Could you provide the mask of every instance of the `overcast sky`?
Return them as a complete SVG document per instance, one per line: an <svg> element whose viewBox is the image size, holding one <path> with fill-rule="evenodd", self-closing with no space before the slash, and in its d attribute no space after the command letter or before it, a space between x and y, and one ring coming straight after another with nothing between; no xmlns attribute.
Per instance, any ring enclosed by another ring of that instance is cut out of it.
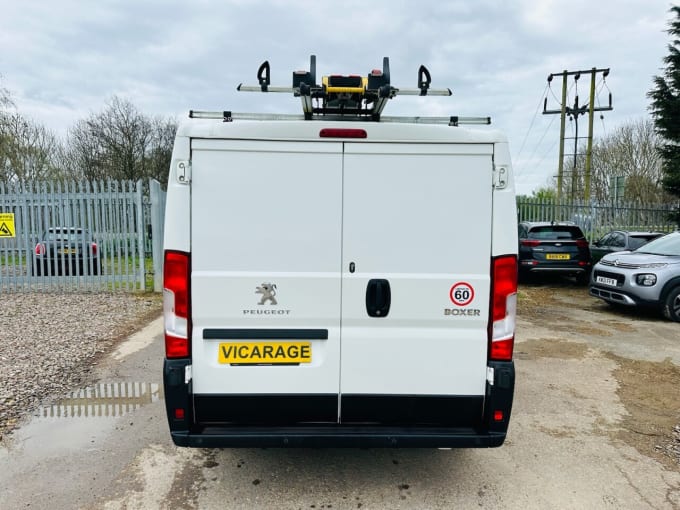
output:
<svg viewBox="0 0 680 510"><path fill-rule="evenodd" d="M491 116L493 125L508 135L520 194L546 185L557 169L559 115L542 115L543 97L548 94L548 109L560 108L561 76L546 90L548 74L591 68L612 68L604 86L598 77L599 104L606 105L608 92L612 91L614 109L595 123L595 136L612 133L620 124L649 116L647 95L653 75L659 74L670 39L666 33L670 6L678 4L664 0L526 0L314 1L198 0L189 1L73 0L0 0L0 84L9 89L20 112L64 135L77 120L101 110L114 94L129 99L145 114L183 117L191 109L300 113L300 101L288 95L235 92L238 83L256 84L256 71L262 61L270 60L273 85L290 86L292 70L309 68L309 54L317 54L317 76L329 74L364 74L382 66L382 58L389 55L393 87L416 87L418 66L425 64L432 74L432 87L450 87L455 95L448 98L397 97L386 109L384 114ZM581 104L588 101L589 77L585 76L577 83ZM587 131L587 117L581 117L580 132ZM576 91L570 90L571 105Z"/></svg>

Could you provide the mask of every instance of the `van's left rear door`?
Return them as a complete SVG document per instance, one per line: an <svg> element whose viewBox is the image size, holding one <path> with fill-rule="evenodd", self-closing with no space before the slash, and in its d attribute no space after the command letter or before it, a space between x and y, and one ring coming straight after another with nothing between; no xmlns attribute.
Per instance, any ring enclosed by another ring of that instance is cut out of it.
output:
<svg viewBox="0 0 680 510"><path fill-rule="evenodd" d="M192 141L191 269L193 394L197 421L205 423L270 423L337 422L338 408L340 352L342 173L342 144L330 142L300 142L198 139Z"/></svg>

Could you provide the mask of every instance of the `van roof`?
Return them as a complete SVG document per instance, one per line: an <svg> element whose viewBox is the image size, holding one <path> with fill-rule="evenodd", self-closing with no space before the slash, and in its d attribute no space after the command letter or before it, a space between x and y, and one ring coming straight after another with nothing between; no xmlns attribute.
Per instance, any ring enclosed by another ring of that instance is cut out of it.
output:
<svg viewBox="0 0 680 510"><path fill-rule="evenodd" d="M319 120L301 120L297 121L283 120L235 120L228 122L212 119L185 119L178 128L177 136L195 138L237 138L241 139L290 141L297 140L311 140L328 141L332 139L320 139L319 132L325 128L360 128L367 132L367 138L351 140L359 143L366 142L407 142L440 143L507 143L507 137L496 129L474 129L441 125L394 122L331 121Z"/></svg>

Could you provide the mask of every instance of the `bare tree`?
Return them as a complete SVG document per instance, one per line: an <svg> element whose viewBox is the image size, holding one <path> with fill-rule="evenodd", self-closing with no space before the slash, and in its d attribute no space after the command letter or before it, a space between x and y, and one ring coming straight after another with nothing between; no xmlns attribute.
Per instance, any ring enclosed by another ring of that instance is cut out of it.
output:
<svg viewBox="0 0 680 510"><path fill-rule="evenodd" d="M54 134L43 126L16 113L5 115L3 122L5 133L0 159L1 178L4 182L34 180L44 180L63 177L58 165L58 154L61 148L60 142Z"/></svg>
<svg viewBox="0 0 680 510"><path fill-rule="evenodd" d="M102 111L78 122L69 132L68 145L69 172L73 175L91 180L108 179L117 179L134 180L151 177L158 179L162 182L166 181L176 124L175 120L158 118L152 119L138 111L131 101L114 96Z"/></svg>
<svg viewBox="0 0 680 510"><path fill-rule="evenodd" d="M2 86L0 81L0 182L8 182L7 176L10 172L9 163L5 155L7 153L9 144L11 139L9 127L10 108L14 108L14 105L9 92L6 88ZM3 78L0 74L0 80Z"/></svg>
<svg viewBox="0 0 680 510"><path fill-rule="evenodd" d="M0 85L0 181L6 183L15 181L48 179L62 177L58 165L58 155L61 150L61 144L59 140L53 133L43 126L19 114L8 90Z"/></svg>
<svg viewBox="0 0 680 510"><path fill-rule="evenodd" d="M650 203L670 203L671 197L663 190L661 161L656 150L659 140L652 121L648 119L641 119L624 124L612 133L594 142L592 154L591 177L591 198L597 201L608 201L616 198L627 202ZM576 157L576 196L580 196L584 188L585 144L578 149L581 154ZM564 196L570 196L572 189L571 176L564 180ZM572 169L574 160L565 161L565 168Z"/></svg>
<svg viewBox="0 0 680 510"><path fill-rule="evenodd" d="M152 122L152 140L150 146L147 151L147 157L149 168L149 176L159 181L164 188L167 184L168 173L171 161L173 144L178 125L176 120L172 118L161 118L157 117Z"/></svg>

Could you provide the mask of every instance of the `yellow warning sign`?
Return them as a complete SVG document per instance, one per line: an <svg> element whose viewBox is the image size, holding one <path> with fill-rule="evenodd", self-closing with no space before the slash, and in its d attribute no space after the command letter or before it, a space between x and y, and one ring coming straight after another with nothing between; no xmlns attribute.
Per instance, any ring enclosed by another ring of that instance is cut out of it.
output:
<svg viewBox="0 0 680 510"><path fill-rule="evenodd" d="M15 232L14 213L0 213L0 238L15 238Z"/></svg>

